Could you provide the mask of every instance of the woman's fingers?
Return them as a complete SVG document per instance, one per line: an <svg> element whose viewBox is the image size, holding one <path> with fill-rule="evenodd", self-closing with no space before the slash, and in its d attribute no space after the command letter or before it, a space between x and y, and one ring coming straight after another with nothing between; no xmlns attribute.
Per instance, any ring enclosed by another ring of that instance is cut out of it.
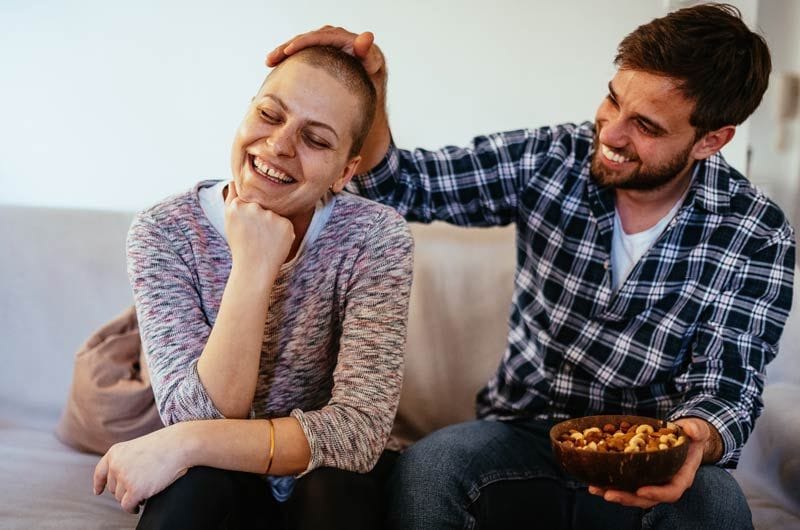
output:
<svg viewBox="0 0 800 530"><path fill-rule="evenodd" d="M105 488L107 481L108 466L107 453L100 460L96 466L93 475L93 490L95 495L101 494Z"/></svg>

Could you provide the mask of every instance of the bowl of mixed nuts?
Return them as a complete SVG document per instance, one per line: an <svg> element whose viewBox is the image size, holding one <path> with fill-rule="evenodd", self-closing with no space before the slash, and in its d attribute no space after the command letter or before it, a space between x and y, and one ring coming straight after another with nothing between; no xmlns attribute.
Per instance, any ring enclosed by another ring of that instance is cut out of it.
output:
<svg viewBox="0 0 800 530"><path fill-rule="evenodd" d="M606 488L633 491L644 485L658 485L668 483L684 462L688 452L689 440L678 425L649 417L622 415L601 415L570 419L557 424L550 429L550 438L555 458L566 473L588 484Z"/></svg>

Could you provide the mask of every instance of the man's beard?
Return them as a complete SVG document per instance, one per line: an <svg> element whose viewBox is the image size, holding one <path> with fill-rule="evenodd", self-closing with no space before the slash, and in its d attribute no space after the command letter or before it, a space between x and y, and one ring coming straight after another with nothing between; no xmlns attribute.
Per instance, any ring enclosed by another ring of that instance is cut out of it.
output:
<svg viewBox="0 0 800 530"><path fill-rule="evenodd" d="M643 172L641 166L630 175L624 178L620 178L617 173L606 168L599 159L603 155L600 150L598 135L596 133L593 142L594 152L591 163L591 176L599 186L610 186L618 189L644 191L651 191L659 188L670 182L687 167L691 150L693 146L693 141L682 152L678 153L666 163L652 168L646 168Z"/></svg>

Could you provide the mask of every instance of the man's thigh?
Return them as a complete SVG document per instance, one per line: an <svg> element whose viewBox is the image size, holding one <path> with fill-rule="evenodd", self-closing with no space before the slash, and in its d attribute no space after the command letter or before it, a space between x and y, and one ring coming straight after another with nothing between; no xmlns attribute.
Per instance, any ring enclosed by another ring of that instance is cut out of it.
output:
<svg viewBox="0 0 800 530"><path fill-rule="evenodd" d="M618 528L625 528L624 520L639 520L640 512L611 505L589 495L583 486L565 477L553 459L549 439L550 423L533 421L502 422L478 420L445 428L430 435L413 446L402 456L396 467L390 483L390 521L395 528L502 528L513 524L533 528L570 528L575 523L584 521L586 509L591 513L588 519L597 519L607 512Z"/></svg>

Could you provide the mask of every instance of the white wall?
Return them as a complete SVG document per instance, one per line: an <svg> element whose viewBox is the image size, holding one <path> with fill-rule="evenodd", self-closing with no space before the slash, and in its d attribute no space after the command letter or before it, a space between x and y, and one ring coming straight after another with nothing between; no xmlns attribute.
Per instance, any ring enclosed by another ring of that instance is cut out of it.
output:
<svg viewBox="0 0 800 530"><path fill-rule="evenodd" d="M233 3L144 0L137 2L3 0L0 4L0 202L127 210L140 209L203 178L227 178L230 141L249 100L264 75L263 56L276 44L297 33L328 23L375 32L390 66L389 104L395 137L400 145L435 147L448 143L463 143L476 134L522 127L591 119L613 72L612 60L618 41L636 26L662 14L668 2L653 0L506 1L489 4L484 0L383 2L372 0L266 2L252 0ZM726 154L735 165L743 166L747 135L742 133ZM741 0L746 17L752 16L758 0Z"/></svg>
<svg viewBox="0 0 800 530"><path fill-rule="evenodd" d="M796 117L792 120L784 123L777 123L779 82L782 74L790 72L800 75L800 3L796 0L770 0L759 3L758 26L765 36L770 47L773 67L770 85L759 108L751 118L750 141L752 145L752 180L774 198L793 219L796 227L800 222L800 143L800 118Z"/></svg>

